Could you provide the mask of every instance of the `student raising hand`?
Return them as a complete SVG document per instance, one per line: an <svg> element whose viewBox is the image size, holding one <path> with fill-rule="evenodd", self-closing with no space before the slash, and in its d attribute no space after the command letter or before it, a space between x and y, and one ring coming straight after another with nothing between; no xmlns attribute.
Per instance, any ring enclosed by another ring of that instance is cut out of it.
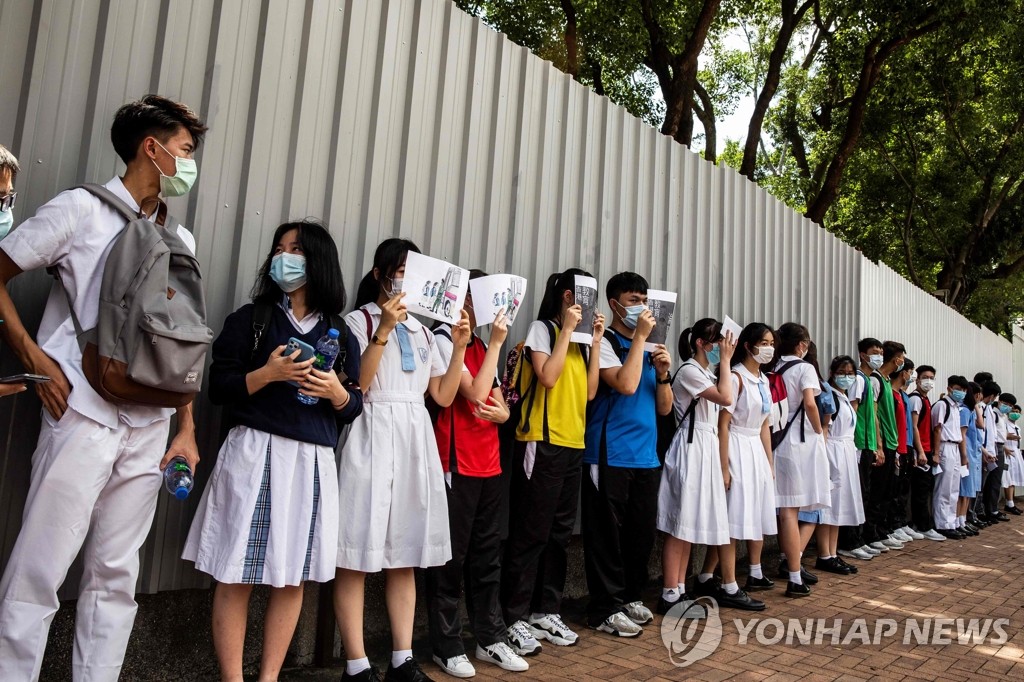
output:
<svg viewBox="0 0 1024 682"><path fill-rule="evenodd" d="M582 309L580 305L576 304L566 308L562 316L562 329L566 332L572 332L581 321L582 319Z"/></svg>
<svg viewBox="0 0 1024 682"><path fill-rule="evenodd" d="M737 344L736 340L731 331L726 331L724 337L719 345L720 349L720 366L726 367L730 367L730 361L734 354Z"/></svg>
<svg viewBox="0 0 1024 682"><path fill-rule="evenodd" d="M603 337L605 326L605 317L602 312L596 311L594 317L594 321L593 336L595 345L600 343L601 338Z"/></svg>
<svg viewBox="0 0 1024 682"><path fill-rule="evenodd" d="M468 344L472 335L472 329L468 312L463 308L459 321L452 329L452 340L455 346L459 348L465 348Z"/></svg>
<svg viewBox="0 0 1024 682"><path fill-rule="evenodd" d="M501 345L507 337L508 329L508 322L504 308L499 311L492 324L491 333L489 341L489 345Z"/></svg>

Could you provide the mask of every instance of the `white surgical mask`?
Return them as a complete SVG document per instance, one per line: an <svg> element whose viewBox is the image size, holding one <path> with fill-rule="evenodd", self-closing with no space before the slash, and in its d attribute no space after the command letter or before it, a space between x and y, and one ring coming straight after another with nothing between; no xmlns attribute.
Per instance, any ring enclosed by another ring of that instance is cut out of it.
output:
<svg viewBox="0 0 1024 682"><path fill-rule="evenodd" d="M774 348L771 346L761 346L756 348L756 352L753 356L758 363L763 365L769 363L774 357Z"/></svg>
<svg viewBox="0 0 1024 682"><path fill-rule="evenodd" d="M883 364L883 356L879 354L868 355L868 364L872 369L876 370L880 368Z"/></svg>
<svg viewBox="0 0 1024 682"><path fill-rule="evenodd" d="M923 379L916 383L922 392L927 393L931 391L934 387L934 379Z"/></svg>
<svg viewBox="0 0 1024 682"><path fill-rule="evenodd" d="M403 291L404 282L404 278L389 278L391 284L390 289L387 292L390 298L396 296Z"/></svg>

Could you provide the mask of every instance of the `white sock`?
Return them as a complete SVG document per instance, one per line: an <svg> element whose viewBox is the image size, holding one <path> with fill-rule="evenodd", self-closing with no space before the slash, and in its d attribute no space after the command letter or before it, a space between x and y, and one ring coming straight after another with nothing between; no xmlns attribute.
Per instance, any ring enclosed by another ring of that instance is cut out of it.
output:
<svg viewBox="0 0 1024 682"><path fill-rule="evenodd" d="M731 594L735 594L739 592L739 587L736 581L728 583L722 585L726 593Z"/></svg>
<svg viewBox="0 0 1024 682"><path fill-rule="evenodd" d="M713 573L701 573L698 577L699 582L704 583L713 578Z"/></svg>
<svg viewBox="0 0 1024 682"><path fill-rule="evenodd" d="M365 670L369 670L371 666L367 657L365 657L358 659L346 661L346 673L351 676L356 675Z"/></svg>
<svg viewBox="0 0 1024 682"><path fill-rule="evenodd" d="M1014 508L1015 504L1013 499L1007 499L1006 502L1006 506L1010 508Z"/></svg>
<svg viewBox="0 0 1024 682"><path fill-rule="evenodd" d="M966 523L966 516L959 516L958 519L959 523L959 527L964 527Z"/></svg>
<svg viewBox="0 0 1024 682"><path fill-rule="evenodd" d="M663 588L662 593L662 597L666 602L673 603L679 600L680 596L680 591L676 588Z"/></svg>
<svg viewBox="0 0 1024 682"><path fill-rule="evenodd" d="M678 590L680 595L682 595L686 594L686 586L685 582L682 582L678 584Z"/></svg>
<svg viewBox="0 0 1024 682"><path fill-rule="evenodd" d="M795 584L802 584L801 572L799 571L794 572L790 570L789 575L789 581Z"/></svg>
<svg viewBox="0 0 1024 682"><path fill-rule="evenodd" d="M761 564L751 564L749 573L751 577L763 579L763 576Z"/></svg>
<svg viewBox="0 0 1024 682"><path fill-rule="evenodd" d="M399 651L393 651L392 655L391 664L393 668L397 668L406 662L406 660L412 657L412 650L403 650Z"/></svg>
<svg viewBox="0 0 1024 682"><path fill-rule="evenodd" d="M835 557L827 555L823 555L819 557L819 558L826 561L831 559Z"/></svg>

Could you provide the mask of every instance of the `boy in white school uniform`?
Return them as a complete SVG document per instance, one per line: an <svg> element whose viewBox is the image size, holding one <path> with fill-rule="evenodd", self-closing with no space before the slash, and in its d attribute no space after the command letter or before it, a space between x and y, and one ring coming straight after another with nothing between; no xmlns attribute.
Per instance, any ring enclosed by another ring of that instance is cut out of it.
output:
<svg viewBox="0 0 1024 682"><path fill-rule="evenodd" d="M72 667L75 680L117 680L137 609L134 594L139 568L139 551L151 527L161 483L161 470L174 456L183 456L194 469L199 459L190 404L177 410L178 433L167 450L171 409L116 405L101 398L85 378L68 300L85 330L96 326L102 275L111 243L125 225L124 216L82 188L60 193L0 243L0 330L28 371L52 378L36 386L44 407L21 530L0 582L0 680L30 680L39 676L50 623L59 606L57 591L80 550L85 564L77 604L76 631ZM135 211L156 212L159 197L184 195L198 175L192 158L207 128L187 106L152 94L119 108L111 129L112 146L128 167L123 177L113 177L105 186ZM22 271L52 267L60 281L51 292L35 342L25 330L5 286ZM181 226L177 235L194 251L194 237Z"/></svg>
<svg viewBox="0 0 1024 682"><path fill-rule="evenodd" d="M946 396L932 406L931 422L933 426L932 443L935 450L933 465L937 464L938 472L934 474L935 482L933 497L934 520L937 532L949 539L962 540L965 536L957 530L957 504L959 497L960 467L967 466L966 437L966 427L961 420L960 405L965 398L969 382L963 376L949 376Z"/></svg>

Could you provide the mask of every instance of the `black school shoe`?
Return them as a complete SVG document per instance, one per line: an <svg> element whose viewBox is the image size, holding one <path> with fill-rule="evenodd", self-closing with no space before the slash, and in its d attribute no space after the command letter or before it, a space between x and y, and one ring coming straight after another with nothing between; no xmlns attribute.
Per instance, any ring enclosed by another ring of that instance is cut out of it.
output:
<svg viewBox="0 0 1024 682"><path fill-rule="evenodd" d="M962 540L967 536L953 529L935 529L938 533L951 540Z"/></svg>
<svg viewBox="0 0 1024 682"><path fill-rule="evenodd" d="M996 511L993 516L999 521L1005 522L1010 520L1008 516L1002 512Z"/></svg>
<svg viewBox="0 0 1024 682"><path fill-rule="evenodd" d="M342 681L363 682L381 682L381 677L379 672L373 665L370 668L362 671L354 675L349 675L346 671L342 676Z"/></svg>
<svg viewBox="0 0 1024 682"><path fill-rule="evenodd" d="M859 572L857 567L847 563L842 558L837 556L835 559L839 564L849 569L851 574L856 574Z"/></svg>
<svg viewBox="0 0 1024 682"><path fill-rule="evenodd" d="M849 567L839 562L837 557L827 559L823 559L819 557L816 561L815 565L817 570L821 570L827 572L840 575L850 575L852 572Z"/></svg>
<svg viewBox="0 0 1024 682"><path fill-rule="evenodd" d="M785 594L788 597L792 597L797 598L809 596L811 593L810 587L805 584L797 584L792 582L788 582Z"/></svg>
<svg viewBox="0 0 1024 682"><path fill-rule="evenodd" d="M1020 509L1015 506L1013 507L1008 507L1004 506L1004 511L1005 513L1019 516L1024 514Z"/></svg>
<svg viewBox="0 0 1024 682"><path fill-rule="evenodd" d="M409 656L403 664L396 668L389 664L385 678L385 682L433 682L431 678L423 672L414 658Z"/></svg>
<svg viewBox="0 0 1024 682"><path fill-rule="evenodd" d="M817 576L809 572L801 565L800 569L802 582L806 585L814 585L818 583L818 579ZM784 562L779 565L779 577L788 580L789 576L788 564Z"/></svg>
<svg viewBox="0 0 1024 682"><path fill-rule="evenodd" d="M745 591L741 589L735 593L730 594L723 587L714 596L720 607L731 608L750 611L764 611L767 605L762 601L750 597Z"/></svg>
<svg viewBox="0 0 1024 682"><path fill-rule="evenodd" d="M697 577L693 581L692 595L695 597L707 596L705 597L717 597L722 585L721 580L716 576L715 576L702 583Z"/></svg>
<svg viewBox="0 0 1024 682"><path fill-rule="evenodd" d="M775 587L775 583L771 580L765 577L757 578L749 575L743 589L748 592L769 590Z"/></svg>

